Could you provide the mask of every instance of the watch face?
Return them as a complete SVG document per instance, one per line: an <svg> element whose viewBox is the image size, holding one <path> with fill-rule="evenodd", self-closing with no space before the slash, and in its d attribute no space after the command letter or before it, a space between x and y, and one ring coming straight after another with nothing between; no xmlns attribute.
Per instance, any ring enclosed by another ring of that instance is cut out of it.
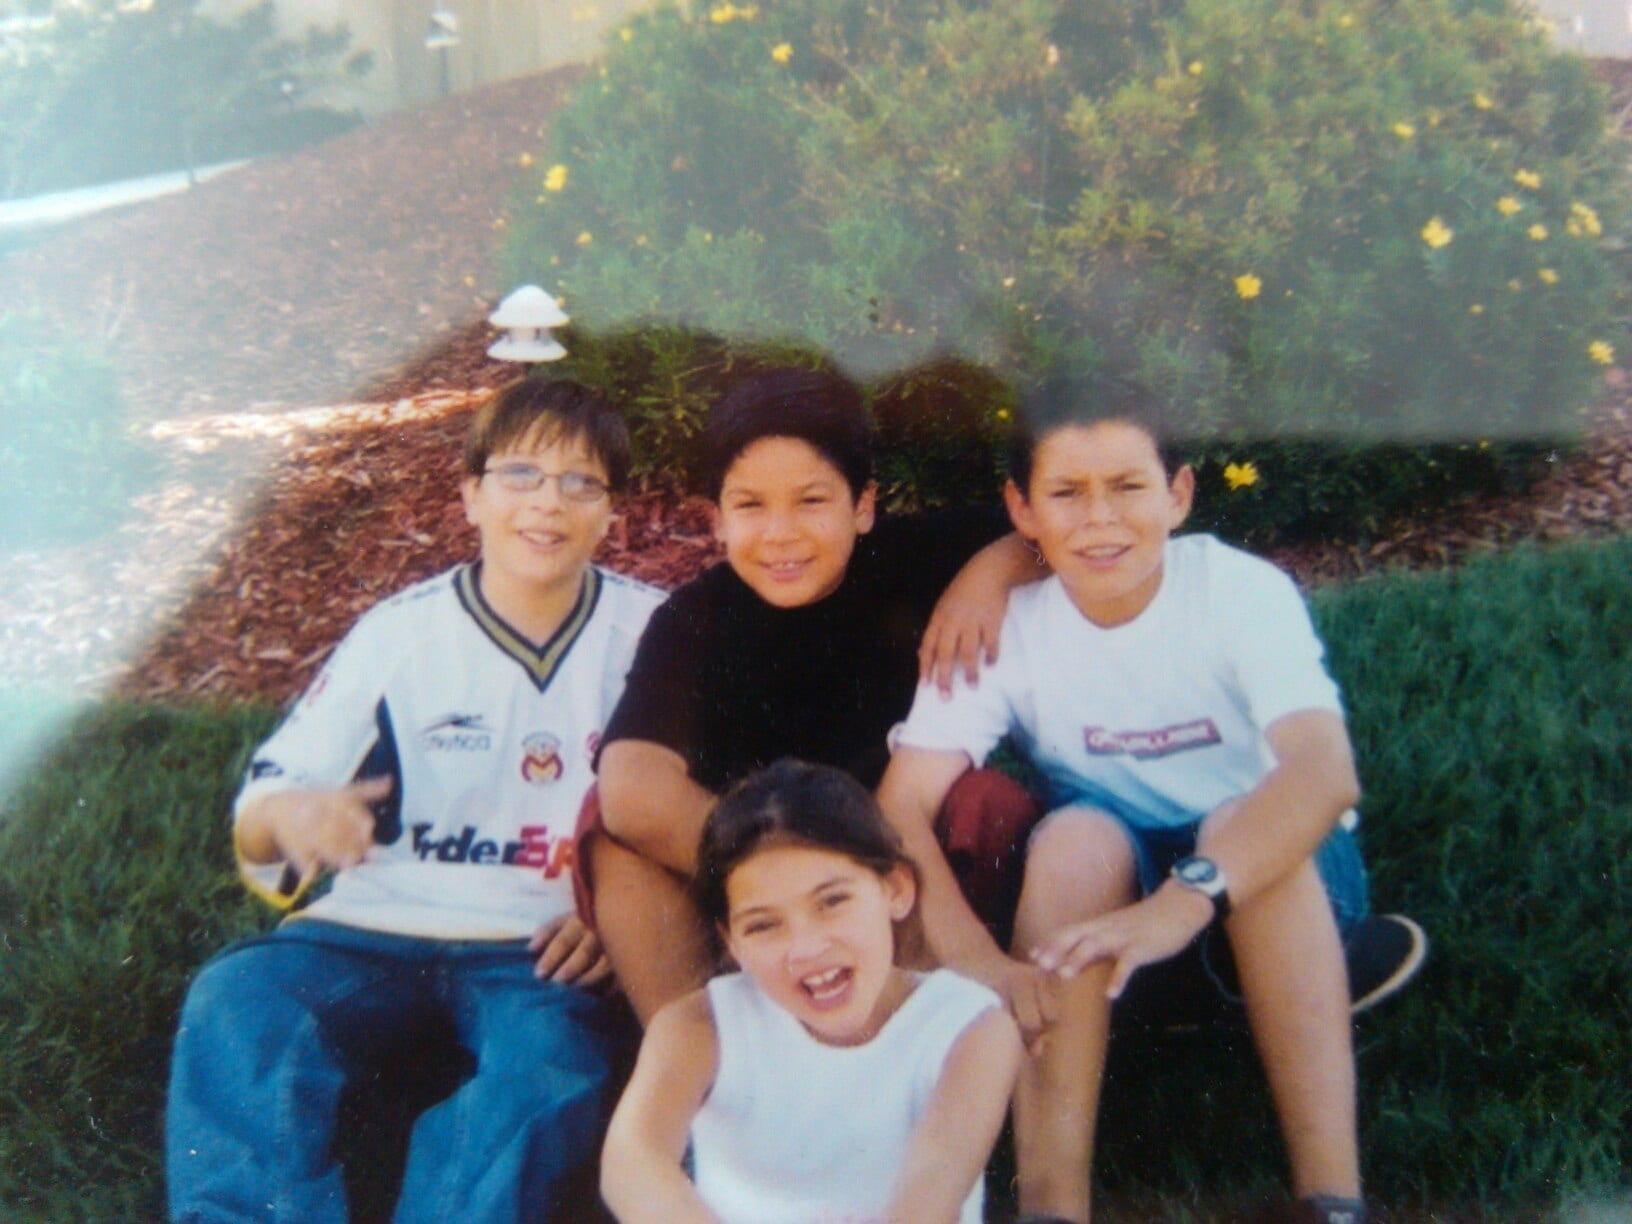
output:
<svg viewBox="0 0 1632 1224"><path fill-rule="evenodd" d="M1202 888L1212 885L1219 879L1220 873L1216 864L1206 858L1196 857L1189 857L1178 862L1174 868L1174 874L1185 883Z"/></svg>

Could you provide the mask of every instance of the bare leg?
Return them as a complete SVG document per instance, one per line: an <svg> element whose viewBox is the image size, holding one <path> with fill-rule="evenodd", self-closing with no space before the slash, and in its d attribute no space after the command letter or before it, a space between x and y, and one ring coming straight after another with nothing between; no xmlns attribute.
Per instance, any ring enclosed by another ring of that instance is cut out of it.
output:
<svg viewBox="0 0 1632 1224"><path fill-rule="evenodd" d="M621 986L643 1026L665 1004L705 984L714 966L706 927L692 903L682 879L603 834L591 838L587 847L593 870L596 924L603 947Z"/></svg>
<svg viewBox="0 0 1632 1224"><path fill-rule="evenodd" d="M1023 1064L1015 1095L1014 1118L1021 1213L1052 1215L1085 1222L1089 1219L1092 1149L1105 1061L1111 1007L1105 993L1110 966L1093 966L1072 980L1060 982L1060 1020L1043 1040L1041 1049ZM1015 927L1014 953L1023 957L1045 937L1065 925L1117 909L1135 900L1135 861L1126 835L1112 819L1096 811L1073 808L1051 814L1032 839Z"/></svg>
<svg viewBox="0 0 1632 1224"><path fill-rule="evenodd" d="M1296 1196L1319 1194L1358 1198L1360 1191L1353 1054L1345 962L1330 904L1311 860L1234 912L1225 925L1237 965L1247 1013L1286 1144Z"/></svg>

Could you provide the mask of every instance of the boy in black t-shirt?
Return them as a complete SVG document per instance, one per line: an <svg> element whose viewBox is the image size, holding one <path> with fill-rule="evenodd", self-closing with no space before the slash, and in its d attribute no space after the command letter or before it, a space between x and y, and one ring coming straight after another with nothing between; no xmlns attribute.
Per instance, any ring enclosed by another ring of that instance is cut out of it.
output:
<svg viewBox="0 0 1632 1224"><path fill-rule="evenodd" d="M623 697L606 729L597 771L605 837L592 830L580 848L594 885L594 916L612 965L643 1021L664 1003L700 985L710 970L705 929L685 894L705 816L726 786L784 756L840 767L873 788L888 762L887 732L907 712L923 664L948 684L955 664L973 674L994 643L1009 589L1046 573L998 513L965 512L876 524L870 423L857 387L833 373L777 368L740 383L713 411L703 437L708 487L727 560L679 590L654 615L639 647ZM982 772L949 799L943 831L956 860L980 866L986 878L965 881L967 892L994 894L1000 859L1011 859L1034 808L1019 786Z"/></svg>

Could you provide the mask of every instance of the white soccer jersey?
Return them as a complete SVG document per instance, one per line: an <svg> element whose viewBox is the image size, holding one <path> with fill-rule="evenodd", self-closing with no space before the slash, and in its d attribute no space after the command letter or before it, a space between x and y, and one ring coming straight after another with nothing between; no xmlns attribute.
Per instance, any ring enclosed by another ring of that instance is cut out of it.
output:
<svg viewBox="0 0 1632 1224"><path fill-rule="evenodd" d="M907 720L892 733L897 745L965 752L978 765L1008 732L1048 779L1053 804L1080 800L1100 806L1137 825L1188 825L1255 786L1274 763L1263 730L1284 715L1309 708L1342 712L1338 690L1322 665L1323 649L1292 580L1273 565L1203 534L1168 541L1160 589L1148 607L1131 622L1106 630L1081 615L1057 577L1012 592L996 663L984 669L974 687L960 680L950 700L931 686L921 686Z"/></svg>
<svg viewBox="0 0 1632 1224"><path fill-rule="evenodd" d="M375 844L364 863L336 874L331 889L301 913L363 928L434 938L490 939L524 936L573 907L569 874L576 817L593 779L592 762L601 730L617 702L641 632L664 593L621 576L590 567L578 602L553 638L536 650L493 612L479 592L476 567L466 565L409 588L363 615L280 727L254 757L234 810L276 790L343 785L355 779L384 775L399 779L389 799L375 805ZM285 907L295 900L296 882L287 864L240 864L253 890Z"/></svg>

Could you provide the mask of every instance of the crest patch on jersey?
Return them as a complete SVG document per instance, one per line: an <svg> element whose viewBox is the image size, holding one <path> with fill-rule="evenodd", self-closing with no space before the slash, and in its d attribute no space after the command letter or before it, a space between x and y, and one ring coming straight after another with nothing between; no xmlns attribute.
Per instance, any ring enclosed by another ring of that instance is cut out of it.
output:
<svg viewBox="0 0 1632 1224"><path fill-rule="evenodd" d="M1137 759L1152 759L1222 743L1221 736L1211 718L1201 718L1189 722L1151 730L1117 731L1102 727L1084 727L1084 747L1090 755L1103 756L1127 755Z"/></svg>
<svg viewBox="0 0 1632 1224"><path fill-rule="evenodd" d="M560 753L561 745L558 738L545 732L537 732L523 739L523 757L521 765L521 774L524 780L535 785L545 785L558 780L564 772L564 762Z"/></svg>

